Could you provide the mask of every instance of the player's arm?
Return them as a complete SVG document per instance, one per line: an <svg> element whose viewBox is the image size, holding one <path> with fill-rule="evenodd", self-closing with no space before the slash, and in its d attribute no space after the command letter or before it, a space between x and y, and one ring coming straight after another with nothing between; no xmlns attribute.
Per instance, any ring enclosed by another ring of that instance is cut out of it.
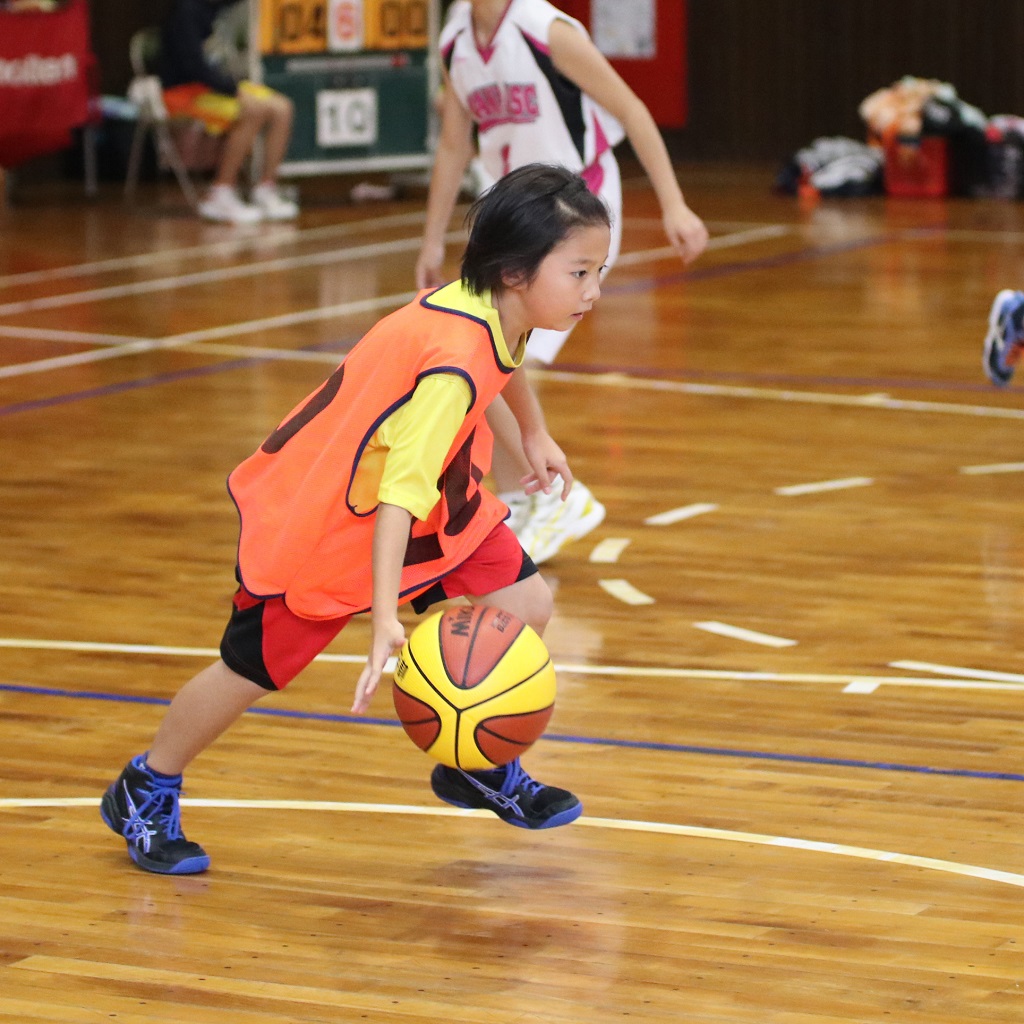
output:
<svg viewBox="0 0 1024 1024"><path fill-rule="evenodd" d="M370 654L358 681L352 711L360 714L367 709L377 687L388 657L404 642L404 630L397 616L402 571L413 518L425 519L439 499L437 484L446 458L472 401L468 382L456 374L432 374L422 380L409 401L380 426L374 440L387 450L384 472L379 485L372 557L373 592L371 609L372 631Z"/></svg>
<svg viewBox="0 0 1024 1024"><path fill-rule="evenodd" d="M618 74L590 39L568 22L557 19L550 28L549 45L552 59L557 69L620 122L657 195L662 212L664 228L670 241L683 260L688 263L697 258L707 245L708 234L703 222L686 204L660 132L646 106Z"/></svg>
<svg viewBox="0 0 1024 1024"><path fill-rule="evenodd" d="M444 237L460 192L465 171L474 153L473 122L469 113L457 98L446 73L442 100L441 127L428 193L424 234L415 270L417 288L435 287L444 283L443 266L445 250Z"/></svg>
<svg viewBox="0 0 1024 1024"><path fill-rule="evenodd" d="M515 420L510 428L507 419L497 415L489 415L488 420L500 442L513 452L521 446L532 471L520 480L527 494L542 490L550 494L550 485L554 476L559 474L563 479L562 500L568 496L573 480L565 455L548 432L540 404L529 383L525 368L521 365L512 374L501 394L492 407L492 411L501 412L493 407L503 399ZM518 436L513 430L518 425Z"/></svg>
<svg viewBox="0 0 1024 1024"><path fill-rule="evenodd" d="M371 646L366 664L358 680L352 711L361 714L367 710L390 655L404 643L405 633L397 615L401 576L410 530L412 516L407 510L398 506L382 503L376 513L373 541L372 560L373 597L371 610L372 630Z"/></svg>

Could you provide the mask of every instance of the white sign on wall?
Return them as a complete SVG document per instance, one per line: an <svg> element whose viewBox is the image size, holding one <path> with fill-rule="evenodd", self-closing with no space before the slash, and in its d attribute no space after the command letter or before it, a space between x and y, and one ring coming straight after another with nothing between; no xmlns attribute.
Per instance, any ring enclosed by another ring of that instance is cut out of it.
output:
<svg viewBox="0 0 1024 1024"><path fill-rule="evenodd" d="M592 0L591 21L591 32L594 43L605 56L613 58L654 58L656 51L656 0Z"/></svg>
<svg viewBox="0 0 1024 1024"><path fill-rule="evenodd" d="M376 90L371 88L344 90L321 90L316 95L316 135L317 145L323 148L354 146L372 146L377 142L378 130L378 106Z"/></svg>

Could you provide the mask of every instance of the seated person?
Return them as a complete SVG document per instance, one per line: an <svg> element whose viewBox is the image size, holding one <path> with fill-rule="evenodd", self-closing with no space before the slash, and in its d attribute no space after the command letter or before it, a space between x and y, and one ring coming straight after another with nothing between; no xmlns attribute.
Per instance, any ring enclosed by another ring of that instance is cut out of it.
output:
<svg viewBox="0 0 1024 1024"><path fill-rule="evenodd" d="M163 86L165 104L171 116L189 116L201 120L212 134L227 133L209 192L199 206L199 212L205 219L233 223L254 223L262 219L283 220L298 216L298 206L280 195L275 180L291 136L294 108L290 99L266 87L246 81L239 82L210 61L203 46L212 34L217 15L242 0L175 0L162 29L159 74ZM263 174L247 203L240 197L237 184L244 164L260 134L264 135Z"/></svg>

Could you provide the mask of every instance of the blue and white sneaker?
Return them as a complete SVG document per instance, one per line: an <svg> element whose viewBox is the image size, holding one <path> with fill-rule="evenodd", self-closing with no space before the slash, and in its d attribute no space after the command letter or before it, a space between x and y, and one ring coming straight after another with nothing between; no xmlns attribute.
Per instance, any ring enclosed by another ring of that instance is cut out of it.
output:
<svg viewBox="0 0 1024 1024"><path fill-rule="evenodd" d="M990 380L999 387L1006 386L1012 378L1024 344L1024 335L1021 330L1022 310L1024 306L1024 292L1005 289L996 295L990 311L988 331L984 343L983 367Z"/></svg>
<svg viewBox="0 0 1024 1024"><path fill-rule="evenodd" d="M159 775L148 768L144 754L135 757L127 764L118 779L107 789L100 803L100 814L107 826L126 840L130 857L139 866L149 871L164 874L191 874L206 871L211 859L199 845L186 839L181 829L179 801L182 777Z"/></svg>
<svg viewBox="0 0 1024 1024"><path fill-rule="evenodd" d="M439 799L460 808L487 809L512 826L530 829L544 829L569 824L582 814L582 804L576 796L565 790L545 785L531 778L517 759L508 764L491 770L472 773L438 764L431 774L431 788Z"/></svg>

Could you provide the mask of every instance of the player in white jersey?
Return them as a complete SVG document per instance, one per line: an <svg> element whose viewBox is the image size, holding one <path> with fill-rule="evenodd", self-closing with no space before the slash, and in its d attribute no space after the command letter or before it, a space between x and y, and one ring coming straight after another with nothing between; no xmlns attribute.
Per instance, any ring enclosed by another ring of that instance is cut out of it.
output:
<svg viewBox="0 0 1024 1024"><path fill-rule="evenodd" d="M703 252L708 236L704 224L686 205L659 130L648 110L592 43L584 27L545 0L456 0L439 38L445 78L441 131L429 190L424 238L415 272L419 288L443 284L444 238L467 168L479 145L479 161L494 180L515 168L534 161L561 164L580 174L609 207L613 226L608 267L618 254L622 220L621 184L613 147L627 137L659 197L666 235L686 264ZM528 471L523 455L495 446L493 472L499 493L512 509L510 524L536 563L551 557L565 542L585 536L603 520L604 508L578 480L563 505L557 490L526 497L518 482ZM570 333L538 330L531 335L527 352L528 361L545 365L553 361ZM498 400L489 418L511 416Z"/></svg>

